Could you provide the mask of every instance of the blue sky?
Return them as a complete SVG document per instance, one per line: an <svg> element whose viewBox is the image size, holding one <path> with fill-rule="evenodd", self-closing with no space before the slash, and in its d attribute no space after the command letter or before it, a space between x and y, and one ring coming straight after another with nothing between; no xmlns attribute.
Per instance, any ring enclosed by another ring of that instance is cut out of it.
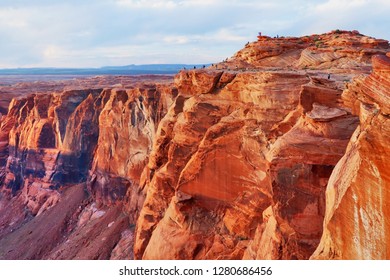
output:
<svg viewBox="0 0 390 280"><path fill-rule="evenodd" d="M0 68L27 67L97 67L109 65L145 64L160 63L208 63L217 62L230 56L243 47L247 41L255 41L259 31L269 35L297 36L327 32L334 29L358 30L364 34L379 38L390 40L390 0L315 0L311 1L295 0L286 1L279 0L116 0L0 0Z"/></svg>

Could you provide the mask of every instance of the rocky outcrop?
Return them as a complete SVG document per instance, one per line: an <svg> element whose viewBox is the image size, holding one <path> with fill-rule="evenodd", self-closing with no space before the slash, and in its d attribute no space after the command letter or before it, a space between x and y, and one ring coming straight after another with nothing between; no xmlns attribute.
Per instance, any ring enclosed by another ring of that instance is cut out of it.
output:
<svg viewBox="0 0 390 280"><path fill-rule="evenodd" d="M339 72L340 69L359 72L364 71L369 71L371 62L371 57L376 54L385 54L389 47L388 41L374 38L363 35L356 31L346 31L337 30L323 34L318 34L301 37L281 37L273 38L266 36L260 36L256 42L249 43L241 50L234 55L232 59L228 60L224 64L230 66L239 65L242 67L257 68L270 67L298 69L319 70L334 72Z"/></svg>
<svg viewBox="0 0 390 280"><path fill-rule="evenodd" d="M390 70L390 56L373 56L373 73L361 81L362 88L354 88L354 95L360 104L359 113L360 125L356 130L343 157L337 165L329 181L326 193L326 210L324 224L324 231L321 242L312 258L319 259L389 259L389 241L388 234L390 225L388 221L389 211L386 206L389 198L389 175L387 166L389 151L388 141L390 133L389 128L389 114ZM347 93L352 94L351 90Z"/></svg>
<svg viewBox="0 0 390 280"><path fill-rule="evenodd" d="M293 127L273 143L266 156L270 165L269 175L272 182L273 198L272 206L264 212L265 223L259 225L254 239L246 252L245 258L276 259L308 259L317 246L322 233L322 225L325 209L325 188L332 170L344 153L350 137L358 123L357 117L349 114L345 108L337 106L336 98L342 96L340 91L317 87L317 95L321 98L316 98L306 93L313 88L305 86L302 89L300 103L301 116ZM328 99L322 96L332 96L333 104L329 104ZM265 243L268 248L266 251L261 248Z"/></svg>
<svg viewBox="0 0 390 280"><path fill-rule="evenodd" d="M321 62L311 61L309 66L317 69L328 68L326 73L302 71L297 69L306 68L303 50L313 48L317 37L284 39L259 38L258 42L249 44L232 58L207 70L182 72L175 78L180 97L160 125L151 159L147 167L148 178L146 199L138 220L135 241L135 257L146 259L228 259L233 258L308 259L318 246L322 235L326 204L325 195L326 186L335 166L343 156L351 136L359 123L353 109L343 100L344 80L355 73L366 73L372 53L385 53L388 49L388 41L378 41L355 32L334 32L320 36L328 44L322 50ZM346 59L326 57L328 52L351 36L353 41L345 44ZM277 40L282 43L280 49L274 50ZM280 70L288 64L292 71ZM265 71L260 69L273 65L273 69ZM243 72L243 68L258 68ZM327 77L330 70L333 77Z"/></svg>
<svg viewBox="0 0 390 280"><path fill-rule="evenodd" d="M33 215L37 214L58 201L58 193L56 189L65 184L79 183L85 181L88 169L88 163L93 156L92 152L96 143L97 133L85 128L87 123L97 128L97 121L93 119L93 112L98 111L93 105L92 100L98 96L100 90L94 91L72 91L48 95L31 95L10 104L10 113L5 121L13 123L13 127L9 130L8 141L9 156L6 165L6 175L3 182L4 186L15 194L21 189L26 204ZM74 129L74 121L80 121L80 129L77 133ZM77 141L67 140L74 137L84 138L81 142ZM88 115L83 108L91 107Z"/></svg>
<svg viewBox="0 0 390 280"><path fill-rule="evenodd" d="M2 258L37 258L72 259L109 258L114 247L127 236L124 232L129 231L130 216L135 214L143 200L142 189L139 188L141 173L149 155L157 124L165 114L177 91L170 86L151 84L140 84L139 87L87 90L71 90L58 93L31 95L12 100L8 115L2 119L2 151L3 157L1 207L1 226L5 235L4 247L11 246L12 236L16 235L15 230L20 228L20 232L24 234L26 226L22 221L29 220L43 231L46 225L39 225L38 215L52 218L57 208L62 206L66 190L75 188L74 184L86 182L83 186L86 196L83 200L71 201L79 207L69 211L72 215L72 222L79 225L66 231L67 240L53 238L46 252L32 252L30 256L17 253L3 252ZM116 254L120 254L120 250L128 252L128 242L122 241L122 247ZM105 228L110 222L115 222L112 227ZM53 244L59 245L50 253ZM15 210L13 218L10 209ZM107 237L102 239L97 237L103 235ZM96 234L96 241L91 237ZM125 211L132 214L125 215Z"/></svg>
<svg viewBox="0 0 390 280"><path fill-rule="evenodd" d="M152 150L152 144L158 124L167 111L177 94L176 89L162 86L156 87L155 85L142 88L137 88L129 90L115 89L103 93L104 107L99 116L99 137L90 172L88 186L98 205L112 205L119 201L127 200L127 212L135 218L137 210L143 202L143 197L141 183L141 175Z"/></svg>
<svg viewBox="0 0 390 280"><path fill-rule="evenodd" d="M271 202L271 190L267 175L267 163L262 152L266 143L266 136L274 125L283 121L285 116L298 105L301 86L309 81L306 76L290 73L239 73L221 89L216 81L213 88L193 96L192 91L182 87L184 72L177 80L179 91L183 91L165 118L161 123L157 134L153 156L147 167L155 172L151 174L147 187L148 191L144 206L138 220L135 250L136 258L216 258L222 249L224 255L217 258L239 258L243 255L244 243L253 236L260 214ZM163 238L174 233L183 242L168 244L162 242ZM209 77L213 74L221 77L225 74L200 70L198 77L203 73ZM217 246L214 240L228 238L230 245L221 243ZM272 116L268 121L262 122L265 115ZM286 83L290 86L288 91L285 87Z"/></svg>
<svg viewBox="0 0 390 280"><path fill-rule="evenodd" d="M0 259L42 259L50 252L57 243L63 241L64 236L67 232L71 232L77 224L77 216L79 213L79 207L85 198L85 194L83 185L78 185L66 190L61 197L61 202L57 203L54 207L33 219L30 219L21 226L15 229L0 239Z"/></svg>

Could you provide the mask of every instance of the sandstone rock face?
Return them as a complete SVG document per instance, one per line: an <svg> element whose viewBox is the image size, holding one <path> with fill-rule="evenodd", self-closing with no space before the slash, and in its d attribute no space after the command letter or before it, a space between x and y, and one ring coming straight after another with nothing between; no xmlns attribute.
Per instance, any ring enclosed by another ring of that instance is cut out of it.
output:
<svg viewBox="0 0 390 280"><path fill-rule="evenodd" d="M76 225L76 221L78 213L79 206L85 198L84 185L77 185L72 188L67 189L62 196L61 202L57 203L54 207L50 209L33 219L29 219L21 226L14 229L0 240L0 259L43 259L50 252L57 243L63 241L63 237L67 232L71 232Z"/></svg>
<svg viewBox="0 0 390 280"><path fill-rule="evenodd" d="M390 56L373 56L373 73L362 81L362 87L354 93L360 104L359 116L360 120L360 125L356 130L343 157L337 165L330 179L326 193L326 211L324 223L324 231L320 244L312 257L316 259L389 259L390 255L388 234L389 228L389 210L386 205L389 198L389 174L387 166L389 153L388 139L390 134L388 113L390 85Z"/></svg>
<svg viewBox="0 0 390 280"><path fill-rule="evenodd" d="M157 259L162 258L238 258L242 257L245 242L253 236L257 224L261 218L261 212L271 204L271 186L267 172L267 162L263 153L267 135L274 125L284 120L284 116L298 106L301 86L309 81L305 75L286 73L275 73L254 72L238 74L221 89L216 86L193 97L187 87L177 86L183 91L176 101L175 105L160 124L155 144L156 152L149 162L148 168L154 171L147 185L148 193L137 226L135 253L136 257ZM161 240L174 233L182 242L169 245ZM216 239L229 239L228 244L215 244ZM261 122L265 115L272 116L269 120ZM183 83L183 76L179 76L176 83ZM215 77L223 77L222 73L216 72ZM208 78L212 73L203 71ZM286 84L290 85L289 89L284 88ZM264 79L270 82L263 83ZM220 251L225 253L219 256Z"/></svg>
<svg viewBox="0 0 390 280"><path fill-rule="evenodd" d="M168 85L144 84L133 84L127 88L70 90L57 93L28 95L11 101L8 115L3 117L1 134L2 140L1 152L3 164L1 171L2 176L1 211L2 215L1 224L4 234L9 237L4 239L5 248L13 244L14 230L21 226L20 232L24 233L27 226L21 225L26 218L42 230L46 226L37 224L41 215L53 217L53 213L61 206L66 190L75 188L74 184L84 182L85 194L89 189L89 195L82 200L72 201L78 208L73 209L72 223L79 224L66 232L67 239L53 237L45 252L32 251L30 255L7 252L3 252L2 258L33 258L78 259L109 258L114 247L122 240L116 255L122 256L133 246L125 240L133 231L128 232L129 222L143 200L142 191L139 187L141 173L148 158L157 125L177 93L174 87ZM53 244L60 246L49 253ZM132 212L124 216L123 211ZM15 211L12 218L11 208Z"/></svg>
<svg viewBox="0 0 390 280"><path fill-rule="evenodd" d="M277 226L279 243L273 241L274 245L273 251L279 254L265 256L261 258L282 259L308 259L317 245L322 233L322 224L325 208L325 200L324 193L328 179L334 166L343 155L350 136L358 124L358 119L340 108L331 108L313 103L313 109L302 115L293 128L275 141L267 154L267 158L270 164L270 176L272 181L273 197L273 206L267 215L267 222L258 229L258 235L269 234L269 227ZM264 254L260 246L257 251L250 247L245 257L252 258L258 257L257 254ZM266 242L266 238L262 236L261 242ZM270 235L269 239L274 240L275 236ZM278 252L277 248L283 248Z"/></svg>
<svg viewBox="0 0 390 280"><path fill-rule="evenodd" d="M369 70L371 62L371 57L376 54L385 54L389 46L388 41L377 39L363 35L358 32L342 31L337 30L324 34L307 36L298 38L292 37L284 37L272 38L265 36L261 36L257 42L247 44L245 48L236 53L234 57L226 62L227 65L233 65L237 63L242 66L251 68L274 67L280 67L298 69L310 69L325 70L334 72L340 69L352 71L356 70L359 72L364 69Z"/></svg>
<svg viewBox="0 0 390 280"><path fill-rule="evenodd" d="M11 190L15 195L20 189L28 209L35 215L56 203L59 198L57 190L61 185L85 181L88 169L88 163L91 159L97 136L94 132L86 128L87 123L97 126L97 122L93 120L93 114L85 112L84 108L91 107L89 111L95 111L92 100L99 95L100 90L93 91L73 91L47 95L31 95L10 104L10 112L7 116L6 122L14 123L8 134L8 145L9 155L6 165L6 175L3 182L6 188ZM73 141L74 145L65 141L72 137L82 137L83 141ZM80 130L75 133L74 121L79 121ZM11 114L13 111L17 116Z"/></svg>
<svg viewBox="0 0 390 280"><path fill-rule="evenodd" d="M166 258L227 258L256 257L245 251L248 241L262 234L257 227L263 224L263 211L270 207L277 219L276 225L281 234L280 243L274 246L283 247L285 252L270 258L309 258L316 247L322 234L322 224L325 208L324 195L327 181L334 166L343 155L350 137L358 123L358 119L339 106L337 100L341 101L341 90L332 89L333 85L321 86L313 84L307 76L291 73L256 72L252 73L240 73L222 89L215 88L214 92L186 97L182 110L172 110L169 119L174 123L173 130L165 129L162 122L160 127L164 140L156 138L157 142L170 143L170 147L161 151L168 156L158 155L159 158L165 158L160 167L154 158L147 166L155 171L148 185L148 194L138 222L135 250L136 257L157 259ZM173 233L181 242L170 244L163 242ZM230 240L228 244L214 245L217 238ZM316 94L308 94L314 87ZM288 132L283 134L282 126ZM193 240L189 247L188 240ZM206 109L210 112L202 114Z"/></svg>
<svg viewBox="0 0 390 280"><path fill-rule="evenodd" d="M179 93L178 98L158 129L151 158L147 167L147 196L137 223L134 251L136 258L151 259L265 259L308 259L316 249L321 239L326 206L325 190L334 168L344 154L351 136L359 124L359 118L354 115L356 109L343 99L344 83L357 73L367 73L370 67L370 57L376 53L385 53L388 49L388 43L350 32L334 32L317 37L281 39L259 38L258 42L249 44L232 58L208 70L186 71L179 73L175 80ZM333 57L330 53L338 47L342 48L340 57ZM310 58L304 52L313 49L320 55ZM319 47L314 44L320 39L325 41L326 46ZM256 70L242 72L242 67ZM310 66L312 70L304 71L299 70ZM327 68L327 73L318 71ZM280 69L286 66L290 71Z"/></svg>
<svg viewBox="0 0 390 280"><path fill-rule="evenodd" d="M155 137L156 128L161 119L166 113L176 94L176 89L162 86L158 87L154 85L142 89L138 88L127 90L119 89L103 92L102 98L104 106L99 116L99 136L96 150L90 171L88 187L94 196L98 204L112 205L119 201L127 200L128 213L133 216L143 201L143 196L140 188L142 172L149 158L152 148L152 142Z"/></svg>

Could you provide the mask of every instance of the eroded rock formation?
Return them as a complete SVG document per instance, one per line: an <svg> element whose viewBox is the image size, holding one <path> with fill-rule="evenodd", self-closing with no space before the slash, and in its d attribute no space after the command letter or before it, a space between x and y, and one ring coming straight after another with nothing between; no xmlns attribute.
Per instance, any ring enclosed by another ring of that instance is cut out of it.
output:
<svg viewBox="0 0 390 280"><path fill-rule="evenodd" d="M153 172L148 184L148 192L138 222L134 257L148 259L214 258L308 259L317 247L323 232L323 221L326 209L325 190L334 167L344 154L350 138L359 123L353 108L341 98L345 86L344 81L357 73L366 74L370 66L370 55L388 51L388 43L363 36L355 32L336 32L305 38L259 38L258 42L249 44L232 58L213 67L216 71L181 72L176 78L177 86L185 104L167 117L175 128L171 130L160 127L163 131L161 141L158 133L156 142L170 143L170 147L156 147L158 158L150 161L148 166ZM334 57L328 55L336 46L343 49L344 56ZM307 57L307 51L314 51L320 54L315 60ZM315 43L321 39L326 47ZM207 116L203 112L206 107L208 112ZM327 68L326 73L318 71Z"/></svg>
<svg viewBox="0 0 390 280"><path fill-rule="evenodd" d="M119 241L128 237L125 233L129 229L138 209L143 201L143 194L139 187L141 174L149 155L152 145L152 139L159 121L165 114L177 92L170 84L138 84L133 83L126 88L88 89L70 89L57 93L29 95L15 99L9 104L9 112L2 120L2 174L1 225L5 238L0 241L2 245L1 258L30 258L79 259L110 258L112 251ZM22 253L25 243L18 243L14 240L26 233L26 228L36 234L37 239L45 239L45 252L39 245L28 254ZM53 225L44 222L42 215L48 219L55 219L55 212L67 207L63 202L69 189L76 188L76 183L82 194L70 198L76 208L70 207L61 221L53 221ZM52 226L64 235L45 238L43 235L47 226ZM125 258L118 248L116 254ZM37 229L30 228L30 224L35 225ZM11 247L15 248L7 251Z"/></svg>
<svg viewBox="0 0 390 280"><path fill-rule="evenodd" d="M390 255L389 246L389 210L388 206L389 190L389 176L388 165L390 152L388 142L390 133L389 126L390 76L390 54L386 55L378 55L373 57L373 72L370 76L356 81L362 87L352 87L346 94L349 100L355 98L360 105L358 112L360 124L351 138L347 151L334 170L330 179L326 194L326 212L324 224L324 232L321 242L312 258L331 259L389 259Z"/></svg>

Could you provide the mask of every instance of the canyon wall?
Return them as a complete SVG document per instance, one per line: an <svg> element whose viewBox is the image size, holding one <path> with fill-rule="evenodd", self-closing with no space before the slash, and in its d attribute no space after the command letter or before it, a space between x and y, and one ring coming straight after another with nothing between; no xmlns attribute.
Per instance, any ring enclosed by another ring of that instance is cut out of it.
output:
<svg viewBox="0 0 390 280"><path fill-rule="evenodd" d="M321 242L312 258L319 259L389 259L390 255L389 242L389 214L388 204L390 181L388 166L390 152L388 142L390 134L389 126L390 76L390 53L386 56L378 55L373 57L373 71L370 76L356 80L354 85L345 93L347 98L357 100L359 107L354 107L359 116L360 124L352 136L346 152L335 168L330 179L326 193L326 212L324 224L324 232Z"/></svg>
<svg viewBox="0 0 390 280"><path fill-rule="evenodd" d="M298 38L273 38L261 36L228 59L204 69L182 70L174 78L173 83L131 83L91 89L83 88L23 96L12 100L7 115L2 117L0 135L0 259L309 259L388 259L386 198L389 180L386 169L388 136L386 123L389 113L389 45L387 41L368 37L357 32L337 31ZM38 245L26 251L26 244L33 241Z"/></svg>
<svg viewBox="0 0 390 280"><path fill-rule="evenodd" d="M335 166L344 155L351 136L360 123L355 110L343 95L347 82L358 74L368 75L372 55L388 51L388 42L364 37L356 32L343 33L336 32L319 36L283 39L263 37L257 42L251 43L230 59L211 67L212 71L199 70L179 73L176 78L177 87L185 102L165 118L174 129L166 129L163 121L157 136L156 143L169 143L154 148L157 158L151 157L147 168L151 170L146 199L137 224L135 258L151 259L308 259L316 249L323 234L323 223L327 205L325 193L329 179ZM343 56L330 56L329 54L342 49ZM207 107L208 115L203 113Z"/></svg>
<svg viewBox="0 0 390 280"><path fill-rule="evenodd" d="M2 155L1 226L4 236L1 242L0 258L53 258L57 259L82 258L109 258L114 248L122 238L129 238L128 232L143 198L140 182L141 173L152 147L152 139L159 121L166 112L177 92L173 86L162 84L145 84L138 87L120 88L66 90L49 94L35 94L14 99L9 106L9 112L2 120ZM23 234L35 236L37 246L26 253L24 249L26 242L18 242ZM129 258L129 248L125 248L127 256L121 255L119 247L116 254L120 258ZM66 214L58 220L53 213L57 213L61 208ZM46 236L47 227L58 231ZM107 235L103 240L100 235Z"/></svg>

